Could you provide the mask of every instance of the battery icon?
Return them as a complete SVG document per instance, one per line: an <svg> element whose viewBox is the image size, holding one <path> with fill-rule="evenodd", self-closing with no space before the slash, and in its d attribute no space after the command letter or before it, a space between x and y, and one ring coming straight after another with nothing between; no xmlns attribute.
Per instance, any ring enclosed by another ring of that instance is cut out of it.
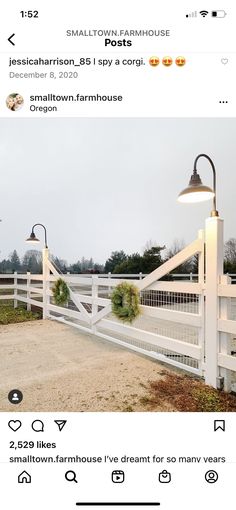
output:
<svg viewBox="0 0 236 510"><path fill-rule="evenodd" d="M223 18L225 17L227 13L223 10L214 10L216 11L212 11L211 14L212 17Z"/></svg>

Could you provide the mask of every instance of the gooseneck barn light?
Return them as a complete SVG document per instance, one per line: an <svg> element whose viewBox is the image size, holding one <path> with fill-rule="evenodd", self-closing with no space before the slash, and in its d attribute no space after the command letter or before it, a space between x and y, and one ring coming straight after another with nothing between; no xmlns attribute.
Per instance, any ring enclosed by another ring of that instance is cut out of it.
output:
<svg viewBox="0 0 236 510"><path fill-rule="evenodd" d="M213 162L209 156L205 154L199 154L196 158L194 162L194 166L193 173L190 179L188 187L181 191L178 197L178 202L188 203L192 203L205 201L213 199L213 208L211 212L211 216L215 217L219 216L218 212L216 209L216 174L215 167ZM197 161L202 157L207 159L211 166L213 174L213 189L207 186L203 185L200 176L197 172Z"/></svg>
<svg viewBox="0 0 236 510"><path fill-rule="evenodd" d="M34 232L35 227L40 226L44 229L45 241L45 248L48 248L47 243L47 232L46 228L43 224L39 223L35 223L37 224L33 225L31 233L29 237L29 238L25 239L27 240L25 241L33 244L36 244L40 242L40 241L36 236Z"/></svg>

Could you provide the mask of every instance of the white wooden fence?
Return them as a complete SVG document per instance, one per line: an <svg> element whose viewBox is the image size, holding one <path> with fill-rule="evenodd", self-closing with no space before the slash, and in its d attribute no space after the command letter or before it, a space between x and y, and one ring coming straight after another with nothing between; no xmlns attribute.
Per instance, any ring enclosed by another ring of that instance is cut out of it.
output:
<svg viewBox="0 0 236 510"><path fill-rule="evenodd" d="M206 223L206 231L200 231L197 239L149 275L128 279L140 289L142 315L131 325L123 324L112 315L110 298L113 287L125 280L121 275L106 277L102 275L61 275L50 260L48 250L43 250L43 275L26 274L0 275L0 299L14 300L14 307L20 302L26 303L28 310L33 306L42 308L44 320L48 318L66 323L78 329L105 339L154 358L204 377L206 382L214 387L223 386L226 391L236 388L236 285L232 285L230 277L223 274L223 222L218 218L209 218ZM191 257L198 254L198 278L191 281L159 281ZM70 288L70 301L67 306L59 307L53 303L51 287L58 277L63 278Z"/></svg>

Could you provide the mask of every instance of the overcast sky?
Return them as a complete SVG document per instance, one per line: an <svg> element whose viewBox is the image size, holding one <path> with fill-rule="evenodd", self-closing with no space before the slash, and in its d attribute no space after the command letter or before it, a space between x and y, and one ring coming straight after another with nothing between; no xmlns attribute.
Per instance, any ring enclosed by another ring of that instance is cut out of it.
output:
<svg viewBox="0 0 236 510"><path fill-rule="evenodd" d="M236 119L46 119L0 119L0 160L1 172L0 231L0 258L7 257L15 248L21 256L29 246L24 241L29 234L33 223L40 222L47 226L49 247L52 253L71 262L83 257L92 257L98 262L104 262L112 251L122 249L128 253L140 251L150 239L161 245L165 244L169 247L176 238L191 242L197 235L198 229L203 228L205 219L209 214L211 202L190 205L177 203L177 195L188 183L192 171L194 158L199 152L205 152L213 158L217 169L218 208L225 221L225 239L236 236L236 202L235 198L236 182L235 160L236 144ZM198 168L204 183L211 185L212 181L211 171L206 161L200 160ZM35 232L43 240L43 233L39 229Z"/></svg>

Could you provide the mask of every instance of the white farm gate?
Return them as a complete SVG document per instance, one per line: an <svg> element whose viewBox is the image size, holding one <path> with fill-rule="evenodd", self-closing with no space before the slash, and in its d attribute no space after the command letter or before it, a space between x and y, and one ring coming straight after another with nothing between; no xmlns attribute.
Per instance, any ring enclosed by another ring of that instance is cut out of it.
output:
<svg viewBox="0 0 236 510"><path fill-rule="evenodd" d="M1 285L1 288L10 289L14 294L1 294L0 299L13 299L16 307L18 300L27 304L28 310L33 305L43 308L43 319L52 319L66 323L78 329L116 343L128 348L188 371L205 378L206 383L216 387L223 387L227 391L235 389L236 381L236 306L236 285L232 285L229 277L223 274L223 221L216 217L206 219L206 231L200 231L197 239L153 272L141 279L128 279L140 289L141 308L142 314L132 325L126 325L116 319L111 312L111 292L116 285L127 280L119 277L110 277L106 275L61 275L49 258L48 248L43 250L43 275L21 275L14 273L14 283ZM164 277L194 255L198 255L198 278L193 281L162 281ZM70 301L68 306L58 306L53 303L51 286L59 278L63 278L70 288ZM0 275L0 281L7 278L12 279L12 275Z"/></svg>

